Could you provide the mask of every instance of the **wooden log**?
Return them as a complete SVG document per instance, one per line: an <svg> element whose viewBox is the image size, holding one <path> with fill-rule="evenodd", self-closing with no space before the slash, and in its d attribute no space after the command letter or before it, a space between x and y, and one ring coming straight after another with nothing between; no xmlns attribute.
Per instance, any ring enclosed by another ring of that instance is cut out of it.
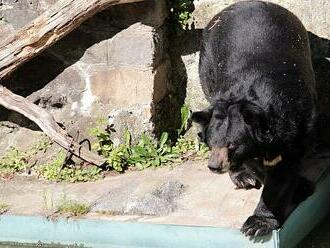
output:
<svg viewBox="0 0 330 248"><path fill-rule="evenodd" d="M105 164L106 160L98 155L88 150L74 141L57 123L51 114L50 114L44 109L30 102L25 98L14 94L10 91L4 87L0 85L0 104L6 108L17 112L23 115L37 124L45 134L49 136L49 138L78 157L87 162L97 166L101 166Z"/></svg>
<svg viewBox="0 0 330 248"><path fill-rule="evenodd" d="M48 10L13 35L7 38L4 42L0 44L0 81L3 79L24 63L31 59L79 26L84 21L98 12L103 10L111 5L115 5L142 1L144 0L59 0Z"/></svg>

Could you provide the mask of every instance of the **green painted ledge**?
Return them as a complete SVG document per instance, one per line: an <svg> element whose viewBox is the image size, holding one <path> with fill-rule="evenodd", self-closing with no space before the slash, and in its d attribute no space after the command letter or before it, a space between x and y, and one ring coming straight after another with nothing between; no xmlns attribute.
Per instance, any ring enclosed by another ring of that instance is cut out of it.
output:
<svg viewBox="0 0 330 248"><path fill-rule="evenodd" d="M294 247L328 214L330 207L330 172L328 169L319 179L315 193L305 201L294 211L281 229L274 232L270 235L258 240L250 240L241 234L238 230L213 227L183 226L140 223L134 222L119 222L81 219L79 220L66 220L62 219L55 221L49 221L41 217L15 216L7 216L5 215L0 217L0 242L36 243L40 242L45 243L59 243L63 245L71 245L97 248L128 247L186 247L192 248L196 247L219 248L243 248L247 247L268 248L287 248Z"/></svg>

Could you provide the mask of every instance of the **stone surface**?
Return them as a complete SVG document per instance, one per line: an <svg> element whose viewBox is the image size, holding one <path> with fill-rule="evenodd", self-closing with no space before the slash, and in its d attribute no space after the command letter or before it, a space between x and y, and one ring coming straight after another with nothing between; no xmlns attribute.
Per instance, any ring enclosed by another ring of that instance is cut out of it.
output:
<svg viewBox="0 0 330 248"><path fill-rule="evenodd" d="M168 13L165 1L147 1L142 3L120 5L111 7L97 14L43 53L20 68L4 83L6 87L18 94L22 95L52 113L57 121L65 125L69 133L75 137L79 131L80 140L89 136L89 129L95 126L100 119L106 118L110 115L117 131L114 135L115 140L122 137L122 132L127 128L135 132L133 137L137 137L143 132L153 132L154 128L153 118L155 113L154 108L167 95L168 73L170 65L166 58L164 23ZM3 0L0 6L0 37L5 37L26 24L54 4L56 0L28 0L21 1ZM19 114L4 110L0 120L9 120L21 126L37 128ZM15 139L21 139L20 132L15 132Z"/></svg>
<svg viewBox="0 0 330 248"><path fill-rule="evenodd" d="M117 67L133 68L142 69L151 68L153 64L154 59L154 55L156 43L153 41L156 39L153 28L149 26L137 23L130 26L117 34L112 38L111 45L108 51L109 56L108 57L109 63Z"/></svg>
<svg viewBox="0 0 330 248"><path fill-rule="evenodd" d="M136 188L136 185L129 184L128 187L122 188L117 188L111 191L103 197L97 200L93 207L93 211L98 212L109 212L114 213L117 215L143 215L160 216L169 214L177 210L177 206L176 201L184 191L185 187L183 184L178 181L167 181L160 185L146 184Z"/></svg>
<svg viewBox="0 0 330 248"><path fill-rule="evenodd" d="M10 205L8 214L17 215L43 215L53 213L63 197L67 199L90 204L93 209L85 218L139 221L157 223L204 226L220 226L230 228L240 228L248 216L252 214L259 200L261 190L237 190L227 174L214 174L207 167L207 161L188 161L182 164L140 171L129 171L124 174L117 174L95 182L70 184L66 183L52 183L34 179L30 177L17 177L12 180L0 180L0 201ZM325 151L305 160L305 168L302 173L311 181L316 181L329 167L329 150Z"/></svg>
<svg viewBox="0 0 330 248"><path fill-rule="evenodd" d="M221 175L212 173L207 169L206 162L190 162L172 167L166 167L141 171L132 171L122 175L108 177L96 182L71 184L61 183L52 183L20 177L7 181L0 181L0 200L10 205L8 214L39 215L51 214L63 198L91 204L92 210L85 218L101 219L126 220L172 224L222 226L238 228L252 212L257 202L261 191L255 190L236 190L227 174Z"/></svg>
<svg viewBox="0 0 330 248"><path fill-rule="evenodd" d="M23 150L31 149L32 146L34 146L40 142L44 139L44 135L41 132L32 130L27 128L22 128L19 126L10 122L3 122L0 129L0 156L2 156L8 152L12 146L18 149Z"/></svg>
<svg viewBox="0 0 330 248"><path fill-rule="evenodd" d="M153 80L154 76L151 70L144 71L136 69L131 69L105 68L105 70L99 69L91 73L91 91L93 95L97 96L100 102L106 104L110 104L116 107L129 107L138 104L144 104L152 101L153 89Z"/></svg>
<svg viewBox="0 0 330 248"><path fill-rule="evenodd" d="M198 68L199 52L182 56L182 60L186 67L187 77L187 89L186 102L190 108L194 111L203 109L207 107L208 103L203 93L199 79Z"/></svg>
<svg viewBox="0 0 330 248"><path fill-rule="evenodd" d="M128 26L133 23L138 19L140 19L142 23L146 25L151 26L158 28L163 25L165 20L168 16L168 12L166 4L166 1L152 0L151 1L147 1L140 3L135 3L124 6L115 6L109 10L109 17L115 26L123 27L123 28ZM125 18L124 20L120 20L124 14Z"/></svg>

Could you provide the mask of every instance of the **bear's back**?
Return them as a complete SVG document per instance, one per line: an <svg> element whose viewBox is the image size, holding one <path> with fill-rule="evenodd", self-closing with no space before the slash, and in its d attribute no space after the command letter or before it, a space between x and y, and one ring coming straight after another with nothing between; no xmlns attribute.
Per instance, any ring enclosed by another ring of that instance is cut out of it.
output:
<svg viewBox="0 0 330 248"><path fill-rule="evenodd" d="M310 58L310 53L307 33L304 27L298 18L293 14L284 8L275 4L256 1L239 2L228 7L215 16L204 30L203 35L203 39L200 56L200 64L199 68L201 84L204 92L209 101L220 92L224 93L236 84L254 84L253 80L258 80L258 76L254 75L256 71L263 77L271 77L270 73L277 74L283 74L289 64L298 65L296 70L298 74L304 74L308 83L313 83L313 78L309 75L313 74Z"/></svg>

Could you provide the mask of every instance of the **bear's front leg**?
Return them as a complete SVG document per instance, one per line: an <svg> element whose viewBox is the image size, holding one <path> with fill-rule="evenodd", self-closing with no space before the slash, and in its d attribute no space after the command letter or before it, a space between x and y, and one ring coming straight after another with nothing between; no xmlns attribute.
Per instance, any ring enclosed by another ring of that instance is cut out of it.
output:
<svg viewBox="0 0 330 248"><path fill-rule="evenodd" d="M245 234L247 236L261 236L269 234L272 230L274 230L278 229L281 225L281 223L275 216L267 207L264 202L263 198L262 196L255 211L253 216L248 217L248 218L243 225L241 229L241 232Z"/></svg>
<svg viewBox="0 0 330 248"><path fill-rule="evenodd" d="M250 216L242 226L241 231L247 236L262 236L268 234L273 230L277 229L281 226L292 211L298 206L300 202L306 199L313 191L313 186L307 179L300 177L297 173L297 167L292 166L292 163L286 163L282 161L274 167L267 169L264 187L261 198L254 212L254 215Z"/></svg>
<svg viewBox="0 0 330 248"><path fill-rule="evenodd" d="M263 183L264 177L264 170L263 165L261 160L250 160L252 161L247 161L243 163L243 164L239 166L235 166L231 167L229 171L229 175L232 181L236 186L237 189L251 189L253 188L260 189Z"/></svg>

